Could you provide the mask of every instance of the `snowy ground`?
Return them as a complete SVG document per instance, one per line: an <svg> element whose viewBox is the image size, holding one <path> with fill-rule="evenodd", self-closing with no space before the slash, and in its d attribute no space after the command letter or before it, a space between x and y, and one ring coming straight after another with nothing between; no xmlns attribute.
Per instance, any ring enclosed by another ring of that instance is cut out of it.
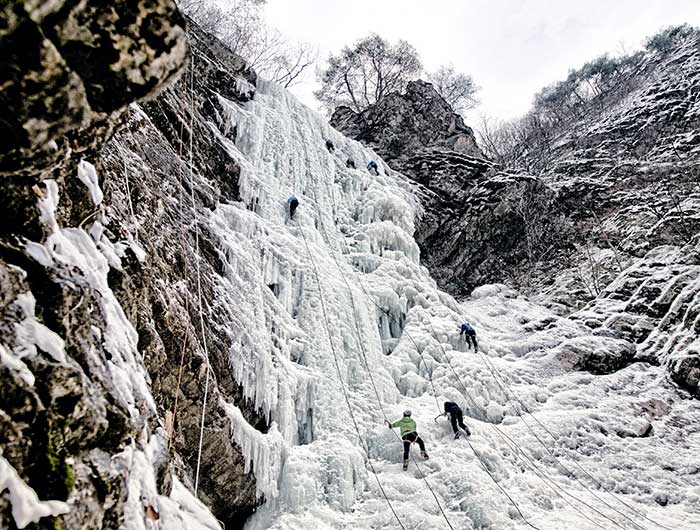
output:
<svg viewBox="0 0 700 530"><path fill-rule="evenodd" d="M420 260L412 235L414 219L420 212L406 179L390 171L372 177L363 168L376 155L330 129L320 117L274 86L261 86L255 100L242 109L230 103L228 121L238 127L237 146L220 136L244 169L240 180L244 203L219 207L210 221L221 228L231 281L239 292L249 292L248 302L239 302L245 335L231 352L236 379L246 383L250 395L275 423L267 436L253 430L230 404L234 435L247 452L266 502L245 526L250 530L269 528L496 528L661 528L686 529L698 528L700 487L700 409L696 401L682 398L666 380L662 369L639 363L607 377L570 371L572 354L586 348L614 347L614 341L589 336L580 323L560 318L506 290L482 289L482 296L461 304L438 290ZM383 424L384 416L396 421L405 408L412 409L431 458L424 462L417 454L407 473L402 471L400 440ZM462 404L472 433L470 440L454 440L446 419L435 420L445 399ZM484 356L467 351L457 334L463 318L477 328ZM284 204L291 194L301 200L295 223L288 222ZM328 137L336 148L331 153L324 146ZM350 157L359 169L345 167Z"/></svg>

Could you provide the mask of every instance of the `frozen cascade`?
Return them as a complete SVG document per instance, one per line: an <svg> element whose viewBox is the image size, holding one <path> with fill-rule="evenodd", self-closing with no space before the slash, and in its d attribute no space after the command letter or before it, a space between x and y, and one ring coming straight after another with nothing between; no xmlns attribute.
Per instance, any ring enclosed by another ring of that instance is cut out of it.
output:
<svg viewBox="0 0 700 530"><path fill-rule="evenodd" d="M422 210L408 179L389 169L375 176L363 170L368 159L388 168L373 151L341 135L280 87L260 81L253 100L241 106L218 95L223 112L208 130L240 166L239 189L241 201L204 209L200 220L216 237L221 273L204 303L227 323L229 375L270 423L264 432L249 424L237 404L221 401L230 436L242 450L246 469L255 472L260 507L246 523L246 529L426 529L449 528L441 509L454 529L525 529L531 524L542 530L607 528L611 525L655 527L640 514L678 530L693 530L700 515L700 486L697 462L699 435L687 426L700 422L700 411L693 400L678 400L666 406L671 388L661 367L634 364L605 377L572 370L576 352L597 349L611 355L626 351L627 343L592 334L583 321L558 317L504 285L482 286L463 304L440 291L421 262L413 231ZM113 393L135 417L155 416L155 406L137 343L138 337L106 280L110 268L120 270L127 245L141 261L145 256L131 236L114 244L104 235L106 220L103 211L85 228L59 228L54 213L59 196L55 181L46 181L40 211L51 234L45 245L29 242L25 252L40 264L58 263L77 269L99 293L106 326L102 340L112 359L99 367L113 382ZM154 529L143 513L158 513L161 529L216 530L221 525L185 484L173 476L170 496L159 495L155 476L168 451L166 430L145 428L138 439L111 459L124 475L127 489L123 530ZM33 297L27 293L11 303L23 318L15 330L17 347L0 346L0 359L30 385L35 377L26 364L38 348L58 360L64 359L63 342L36 319ZM431 459L411 463L407 472L401 471L401 443L382 421L395 420L411 408ZM23 511L19 522L65 510L63 504L38 502L14 480L11 489ZM435 420L445 399L459 403L472 433L471 441L455 440L446 420ZM673 411L654 423L654 429L675 443L659 444L657 438L637 435L647 428L642 418L661 403ZM87 160L80 165L78 177L97 205L103 199L96 170ZM458 329L465 318L477 328L484 357L467 350ZM301 200L294 222L288 219L286 200L292 194ZM545 433L518 417L527 409L549 430ZM696 340L681 329L667 349ZM673 309L680 312L695 289L690 284ZM602 484L600 488L576 466L580 463ZM654 333L639 348L657 347ZM344 387L359 431L354 426L344 398ZM336 146L332 154L324 147L327 138ZM354 160L358 169L347 168L347 159ZM545 439L551 454L537 442Z"/></svg>
<svg viewBox="0 0 700 530"><path fill-rule="evenodd" d="M637 511L678 528L690 528L699 489L681 489L672 508L653 503L654 493L664 489L680 491L670 475L641 469L655 469L652 444L637 440L641 456L628 456L624 443L606 439L606 452L594 426L633 406L604 398L609 378L591 379L553 366L557 348L565 339L594 340L579 322L554 318L549 311L526 301L505 286L483 287L471 301L461 304L439 290L419 260L419 250L413 238L414 221L422 212L407 180L390 170L377 176L345 166L348 158L361 168L377 154L338 133L284 90L260 80L255 99L241 106L219 97L226 114L210 129L242 168L239 180L242 202L218 206L207 220L220 236L227 285L221 286L213 304L232 315L230 368L246 394L273 422L267 434L254 430L233 404L227 404L232 432L258 479L258 495L266 499L245 528L400 528L382 496L348 412L332 356L321 305L323 297L342 380L383 489L406 528L444 528L448 527L413 463L406 474L400 470L400 443L382 423L384 413L394 421L406 407L413 411L432 458L420 465L454 528L526 528L526 524L484 470L484 465L516 502L529 521L542 529L591 528L611 523L580 504L576 507L590 518L583 518L531 469L530 460L568 492L612 517L626 521L596 498L593 484L573 481L539 444L517 416L527 406L559 440L549 446L568 468L580 460L589 470L615 469L605 477L605 487L621 495ZM447 422L433 422L443 400L460 402L473 433L472 445L454 440ZM484 351L503 378L496 381L482 358L467 351L457 332L464 317L476 325ZM653 394L661 383L660 372L629 367L623 376ZM523 314L530 320L559 320L556 328L524 333ZM293 194L301 201L294 221L287 220L286 199ZM638 517L601 490L597 491L615 508ZM380 399L379 404L360 349L360 341ZM470 400L465 396L447 361L470 391ZM584 397L573 390L582 383L591 387ZM517 393L518 401L501 387L502 380ZM697 408L688 403L685 413L697 416ZM236 144L223 134L236 129ZM325 139L333 141L334 153L325 150ZM318 270L319 289L311 259ZM508 442L516 439L522 452Z"/></svg>
<svg viewBox="0 0 700 530"><path fill-rule="evenodd" d="M264 435L247 423L239 409L235 406L227 403L221 403L228 416L232 426L232 435L242 448L243 453L246 457L245 474L254 468L256 470L257 492L259 496L266 494L270 499L278 496L277 479L280 470L281 462L284 456L282 440L276 425L272 424L268 433Z"/></svg>

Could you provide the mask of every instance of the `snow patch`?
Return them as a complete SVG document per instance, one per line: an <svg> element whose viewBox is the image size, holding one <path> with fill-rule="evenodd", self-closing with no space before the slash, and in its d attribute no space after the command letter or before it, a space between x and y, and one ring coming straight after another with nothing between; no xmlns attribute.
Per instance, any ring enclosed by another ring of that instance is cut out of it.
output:
<svg viewBox="0 0 700 530"><path fill-rule="evenodd" d="M22 480L13 466L0 455L0 493L7 490L7 497L12 507L12 515L16 526L21 530L33 523L37 523L41 518L66 514L70 511L69 506L64 502L52 500L48 501L40 501L35 491Z"/></svg>
<svg viewBox="0 0 700 530"><path fill-rule="evenodd" d="M498 296L506 298L515 298L519 294L515 290L503 284L487 284L475 288L471 293L471 298L476 299L494 296Z"/></svg>
<svg viewBox="0 0 700 530"><path fill-rule="evenodd" d="M82 159L78 165L77 175L80 181L88 188L94 205L97 206L102 202L104 196L99 184L98 176L95 167L89 162Z"/></svg>

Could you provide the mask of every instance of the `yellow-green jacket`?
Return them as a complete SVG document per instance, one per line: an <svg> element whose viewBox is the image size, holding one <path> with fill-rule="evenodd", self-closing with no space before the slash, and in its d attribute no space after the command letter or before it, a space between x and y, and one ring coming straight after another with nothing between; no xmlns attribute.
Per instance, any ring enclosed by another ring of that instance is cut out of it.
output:
<svg viewBox="0 0 700 530"><path fill-rule="evenodd" d="M399 427L401 436L403 436L407 434L416 432L416 422L412 418L408 417L404 417L400 420L395 422L390 425L393 429Z"/></svg>

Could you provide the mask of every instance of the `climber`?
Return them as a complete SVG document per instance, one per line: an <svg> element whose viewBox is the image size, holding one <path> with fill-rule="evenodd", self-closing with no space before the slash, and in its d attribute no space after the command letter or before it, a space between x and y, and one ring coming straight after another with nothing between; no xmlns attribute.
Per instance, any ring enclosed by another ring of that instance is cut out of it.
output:
<svg viewBox="0 0 700 530"><path fill-rule="evenodd" d="M448 402L444 402L444 412L443 416L449 415L454 434L455 434L454 439L457 439L461 436L458 430L458 426L464 431L467 436L471 435L469 428L463 423L463 413L460 407L456 403L447 401Z"/></svg>
<svg viewBox="0 0 700 530"><path fill-rule="evenodd" d="M470 324L465 322L461 325L460 338L464 334L466 343L469 349L473 345L475 352L478 352L478 346L476 337L476 333L474 329Z"/></svg>
<svg viewBox="0 0 700 530"><path fill-rule="evenodd" d="M335 148L334 145L330 139L327 139L325 143L327 150L331 153L333 153Z"/></svg>
<svg viewBox="0 0 700 530"><path fill-rule="evenodd" d="M417 443L420 449L421 455L424 459L430 458L425 450L425 446L423 441L416 431L416 423L411 417L411 410L407 410L403 412L403 417L401 420L391 423L387 420L384 422L391 428L400 428L400 432L403 442L404 449L403 458L403 470L408 469L409 455L411 443Z"/></svg>
<svg viewBox="0 0 700 530"><path fill-rule="evenodd" d="M289 216L290 220L293 219L296 210L299 204L299 203L298 199L294 196L290 196L287 202L289 209Z"/></svg>
<svg viewBox="0 0 700 530"><path fill-rule="evenodd" d="M352 169L356 169L356 165L353 159L349 158L348 158L346 162L346 167Z"/></svg>
<svg viewBox="0 0 700 530"><path fill-rule="evenodd" d="M367 165L367 169L371 174L375 175L375 176L379 174L379 170L378 165L375 160L371 160Z"/></svg>

